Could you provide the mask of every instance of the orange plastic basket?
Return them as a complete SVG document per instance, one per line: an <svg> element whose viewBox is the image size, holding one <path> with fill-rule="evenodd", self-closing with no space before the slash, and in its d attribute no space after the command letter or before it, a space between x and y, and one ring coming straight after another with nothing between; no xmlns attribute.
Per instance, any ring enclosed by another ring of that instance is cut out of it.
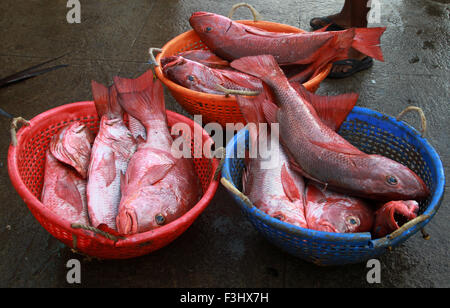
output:
<svg viewBox="0 0 450 308"><path fill-rule="evenodd" d="M68 104L52 109L40 114L32 119L27 126L21 128L17 134L17 146L10 146L8 154L8 171L13 185L39 223L51 234L66 245L83 254L103 259L124 259L140 256L164 247L183 233L209 204L218 187L218 181L213 179L213 175L219 164L217 159L201 158L194 158L195 169L203 189L203 195L201 199L193 208L180 218L166 225L154 230L129 236L122 239L111 239L95 232L83 229L73 228L71 222L54 214L41 203L40 198L43 182L45 159L45 154L52 136L58 132L60 128L74 121L80 121L84 123L96 134L99 127L99 121L93 101ZM212 142L211 137L200 127L193 121L177 113L167 111L169 127L179 122L186 123L191 129L202 129L202 143L191 140L192 152L197 148L201 148L205 142Z"/></svg>
<svg viewBox="0 0 450 308"><path fill-rule="evenodd" d="M225 127L226 123L245 123L234 96L226 97L222 95L208 94L191 90L177 84L166 78L161 70L160 59L166 57L178 54L185 51L202 49L207 50L208 48L200 39L193 29L174 38L164 45L161 53L157 55L156 60L158 65L155 69L157 77L165 84L176 101L188 112L193 115L202 115L204 123L213 122L218 123ZM248 25L254 26L268 31L277 32L300 33L304 31L295 27L283 24L264 21L241 20L237 22ZM328 75L333 65L329 63L317 76L303 84L309 91L314 92L319 88L320 84Z"/></svg>

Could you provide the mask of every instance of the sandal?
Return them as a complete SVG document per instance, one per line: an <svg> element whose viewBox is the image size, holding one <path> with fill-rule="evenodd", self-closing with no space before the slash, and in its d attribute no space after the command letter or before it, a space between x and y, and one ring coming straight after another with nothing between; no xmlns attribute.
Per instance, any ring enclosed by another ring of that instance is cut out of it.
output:
<svg viewBox="0 0 450 308"><path fill-rule="evenodd" d="M346 29L336 24L330 19L327 17L315 17L310 20L310 25L313 30L318 30L324 27L324 26L313 23L313 21L317 19L327 26L326 32L327 31L341 31Z"/></svg>
<svg viewBox="0 0 450 308"><path fill-rule="evenodd" d="M328 76L330 78L343 78L348 77L360 71L370 68L373 64L373 60L372 58L368 56L361 60L353 59L349 59L337 61L333 63L333 67L336 65L344 65L351 66L351 68L346 72L335 72L331 71Z"/></svg>

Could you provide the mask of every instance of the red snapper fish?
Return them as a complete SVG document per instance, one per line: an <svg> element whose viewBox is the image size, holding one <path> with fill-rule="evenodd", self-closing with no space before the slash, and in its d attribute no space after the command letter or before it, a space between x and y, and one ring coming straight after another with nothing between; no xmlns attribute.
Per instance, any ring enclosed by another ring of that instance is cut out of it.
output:
<svg viewBox="0 0 450 308"><path fill-rule="evenodd" d="M192 27L209 49L223 59L231 61L244 57L271 54L280 65L297 64L310 64L309 68L297 76L295 80L302 82L311 76L313 76L329 63L348 58L348 49L353 48L380 61L384 61L380 46L380 38L386 28L353 28L341 31L328 31L320 30L315 32L295 33L282 33L270 32L251 26L241 24L221 15L205 12L195 12L189 20Z"/></svg>
<svg viewBox="0 0 450 308"><path fill-rule="evenodd" d="M121 197L120 188L122 175L126 173L128 163L136 149L136 143L132 135L124 123L123 118L123 111L117 101L117 92L114 85L108 88L94 81L92 83L92 91L97 111L101 119L99 131L95 139L94 144L92 149L87 188L87 195L90 221L92 225L97 228L104 225L113 230L117 230L116 225L116 218Z"/></svg>
<svg viewBox="0 0 450 308"><path fill-rule="evenodd" d="M272 108L273 104L265 104L263 108L268 122L279 122L281 139L291 159L291 163L301 174L310 179L345 193L368 198L388 201L393 200L408 200L424 198L429 195L429 190L421 178L404 165L382 156L366 154L355 147L322 122L310 102L312 96L299 84L298 92L291 85L281 70L273 56L269 55L248 57L233 61L230 65L236 69L262 79L273 91L278 107Z"/></svg>
<svg viewBox="0 0 450 308"><path fill-rule="evenodd" d="M189 89L196 91L212 94L225 94L222 90L218 89L218 85L219 85L227 89L248 91L248 90L252 91L262 90L262 84L261 80L252 76L234 70L213 68L198 62L187 59L181 56L171 56L162 59L161 62L164 75L172 81Z"/></svg>
<svg viewBox="0 0 450 308"><path fill-rule="evenodd" d="M359 198L353 197L326 189L322 186L312 182L309 182L306 187L305 200L305 214L309 230L310 229L321 231L340 233L371 232L374 222L374 212L370 204Z"/></svg>
<svg viewBox="0 0 450 308"><path fill-rule="evenodd" d="M255 206L267 214L282 221L301 227L308 228L306 213L305 185L303 177L291 168L288 156L282 146L275 140L268 145L270 155L266 158L259 157L246 160L246 168L243 174L243 192ZM358 100L358 94L351 93L334 96L319 96L311 93L313 105L322 120L333 129L337 131ZM270 92L264 92L253 98L242 96L236 97L240 109L247 123L257 124L266 122L263 110L264 104L272 104ZM260 136L258 127L249 125L251 147L255 148L257 140ZM267 140L271 140L270 136L261 136ZM268 166L271 160L273 165Z"/></svg>
<svg viewBox="0 0 450 308"><path fill-rule="evenodd" d="M54 158L74 168L79 173L82 178L86 179L89 165L92 142L94 137L91 132L87 129L85 125L79 122L75 122L63 128L53 137L53 141L49 144L49 149Z"/></svg>
<svg viewBox="0 0 450 308"><path fill-rule="evenodd" d="M121 184L122 197L119 207L119 213L116 220L119 233L124 234L133 234L151 230L171 222L185 214L198 201L201 191L201 187L196 175L192 159L183 158L175 159L171 153L171 149L173 141L167 124L162 83L153 79L153 74L151 70L136 79L113 78L119 94L119 103L127 113L139 120L145 127L147 134L147 140L138 144L137 150L129 162L127 170ZM136 90L146 88L142 91Z"/></svg>
<svg viewBox="0 0 450 308"><path fill-rule="evenodd" d="M411 200L406 201L392 201L385 204L378 209L375 214L375 223L372 234L377 238L383 237L391 233L401 227L405 223L417 217L417 213L419 209L418 202Z"/></svg>
<svg viewBox="0 0 450 308"><path fill-rule="evenodd" d="M90 144L93 142L94 138L88 128L83 123L75 122L61 130L61 132L53 136L49 148L46 153L44 183L41 195L41 200L44 205L57 215L73 223L77 223L89 225L86 194L86 181L80 173L74 168L66 163L67 155L62 155L63 161L59 161L52 153L52 149L57 149L56 154L64 154L71 153L73 160L68 161L71 163L80 161L79 157L89 157L91 150ZM87 173L87 167L83 166L82 173ZM71 142L65 142L67 137ZM80 167L77 162L76 166Z"/></svg>

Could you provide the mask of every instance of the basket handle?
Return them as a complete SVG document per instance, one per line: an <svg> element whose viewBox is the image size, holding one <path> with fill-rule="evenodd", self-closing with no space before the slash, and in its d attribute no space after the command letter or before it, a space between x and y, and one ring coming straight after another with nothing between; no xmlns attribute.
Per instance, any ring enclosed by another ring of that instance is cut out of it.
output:
<svg viewBox="0 0 450 308"><path fill-rule="evenodd" d="M431 217L428 215L421 215L406 223L398 229L392 233L389 237L390 239L394 239L400 236L410 228L429 219ZM428 240L430 237L425 231L423 228L421 231L424 238L424 239Z"/></svg>
<svg viewBox="0 0 450 308"><path fill-rule="evenodd" d="M250 207L254 207L252 203L247 196L246 196L241 192L229 181L224 177L222 177L221 180L222 185L232 193L244 202Z"/></svg>
<svg viewBox="0 0 450 308"><path fill-rule="evenodd" d="M255 22L261 20L262 18L258 11L251 5L247 3L239 3L234 5L233 5L228 15L228 18L232 19L232 17L237 8L245 6L246 7L250 10L253 16Z"/></svg>
<svg viewBox="0 0 450 308"><path fill-rule="evenodd" d="M219 165L218 166L214 174L213 179L215 181L218 179L224 164L226 155L226 149L223 147L219 147L214 153L214 157L218 158L220 157Z"/></svg>
<svg viewBox="0 0 450 308"><path fill-rule="evenodd" d="M71 227L74 229L82 229L94 232L94 233L99 234L103 236L108 239L112 240L112 241L116 242L120 239L125 239L125 237L117 236L113 235L109 233L96 228L91 226L81 224L73 223L72 222ZM74 243L74 247L76 247L76 243Z"/></svg>
<svg viewBox="0 0 450 308"><path fill-rule="evenodd" d="M150 58L149 62L150 64L155 66L159 66L159 65L156 60L155 57L154 52L162 53L163 51L162 49L158 48L150 48L149 51Z"/></svg>
<svg viewBox="0 0 450 308"><path fill-rule="evenodd" d="M15 117L17 118L13 118L10 128L11 140L11 144L14 146L18 145L17 144L17 140L16 131L18 128L18 124L27 125L29 125L29 121L21 117Z"/></svg>
<svg viewBox="0 0 450 308"><path fill-rule="evenodd" d="M420 107L412 106L408 106L410 107L405 108L396 118L398 122L403 116L405 114L411 111L415 111L419 113L421 120L421 127L422 125L421 133L421 137L424 137L425 134L427 129L427 123L425 115L423 111Z"/></svg>

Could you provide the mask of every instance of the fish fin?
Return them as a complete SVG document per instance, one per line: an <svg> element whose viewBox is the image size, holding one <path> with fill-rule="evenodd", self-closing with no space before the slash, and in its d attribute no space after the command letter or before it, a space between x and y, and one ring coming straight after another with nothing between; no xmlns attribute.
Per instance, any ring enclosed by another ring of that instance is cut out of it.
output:
<svg viewBox="0 0 450 308"><path fill-rule="evenodd" d="M123 111L118 101L118 94L117 89L115 85L113 85L109 87L109 89L108 112L108 117L111 118L122 118L123 120Z"/></svg>
<svg viewBox="0 0 450 308"><path fill-rule="evenodd" d="M262 105L262 109L265 119L268 124L274 123L278 123L278 116L277 118L278 112L278 106L271 100L266 98L264 101L261 101Z"/></svg>
<svg viewBox="0 0 450 308"><path fill-rule="evenodd" d="M104 153L102 159L98 165L98 169L105 180L106 183L106 187L110 186L116 177L116 168L115 161L116 161L114 152L110 151L111 152Z"/></svg>
<svg viewBox="0 0 450 308"><path fill-rule="evenodd" d="M245 57L235 60L230 64L233 68L245 73L249 74L255 77L259 78L271 86L274 85L274 81L277 79L287 79L282 70L275 59L272 55L262 55L258 56L253 56Z"/></svg>
<svg viewBox="0 0 450 308"><path fill-rule="evenodd" d="M295 36L299 34L297 33L290 33L272 32L266 31L258 28L249 26L245 26L245 31L250 34L259 36L263 37L274 38L279 38L284 37Z"/></svg>
<svg viewBox="0 0 450 308"><path fill-rule="evenodd" d="M298 201L296 200L301 200L301 197L300 192L293 179L289 173L286 166L286 162L282 167L281 172L281 181L283 188L284 191L287 197L293 202Z"/></svg>
<svg viewBox="0 0 450 308"><path fill-rule="evenodd" d="M315 145L324 149L335 152L343 154L352 155L358 155L365 154L349 143L334 143L330 142L330 143L316 141L311 139L309 139L310 142Z"/></svg>
<svg viewBox="0 0 450 308"><path fill-rule="evenodd" d="M328 27L332 25L332 23L330 23L326 25L321 28L318 29L314 31L311 32L316 33L326 32Z"/></svg>
<svg viewBox="0 0 450 308"><path fill-rule="evenodd" d="M92 93L97 113L99 118L101 119L103 115L107 114L108 112L109 95L109 91L107 87L93 80L91 82Z"/></svg>
<svg viewBox="0 0 450 308"><path fill-rule="evenodd" d="M81 213L83 209L83 203L81 194L73 178L70 176L68 171L65 171L64 174L58 177L55 189L55 194L60 198L64 200L71 205L72 205L77 212L77 215Z"/></svg>
<svg viewBox="0 0 450 308"><path fill-rule="evenodd" d="M326 202L327 199L325 195L320 189L318 186L310 182L308 185L307 184L305 196L307 204L309 202L319 203Z"/></svg>
<svg viewBox="0 0 450 308"><path fill-rule="evenodd" d="M138 120L143 124L149 121L156 120L166 120L165 106L164 101L164 95L162 83L158 80L154 80L152 71L150 70L138 78L133 80L116 77L114 79L119 95L119 103L127 113ZM141 91L140 91L142 83L146 83L148 87ZM133 83L134 80L136 84Z"/></svg>
<svg viewBox="0 0 450 308"><path fill-rule="evenodd" d="M353 48L368 56L383 62L384 60L382 51L380 47L380 38L386 30L386 27L377 27L375 28L355 28L355 34L354 39L352 45Z"/></svg>
<svg viewBox="0 0 450 308"><path fill-rule="evenodd" d="M144 141L146 140L146 132L145 128L141 122L137 119L132 116L129 116L128 127L133 136L136 140L139 138Z"/></svg>
<svg viewBox="0 0 450 308"><path fill-rule="evenodd" d="M287 156L288 156L289 166L293 171L297 172L303 176L320 184L324 185L324 187L328 187L328 184L321 181L312 176L305 171L303 169L296 161L294 157L290 151L289 150L284 141L280 138L280 142L284 149Z"/></svg>
<svg viewBox="0 0 450 308"><path fill-rule="evenodd" d="M129 78L118 77L118 76L114 77L114 82L118 92L121 94L124 93L129 93L142 92L148 88L153 86L154 76L152 70L149 70L144 73L135 79Z"/></svg>
<svg viewBox="0 0 450 308"><path fill-rule="evenodd" d="M144 182L142 184L149 185L153 185L163 179L172 168L176 165L177 159L172 156L171 153L165 151L154 149L154 153L158 155L159 160L159 164L156 164L149 167L145 174L142 178Z"/></svg>
<svg viewBox="0 0 450 308"><path fill-rule="evenodd" d="M298 92L301 97L305 99L313 106L322 122L333 130L338 131L340 127L354 107L359 97L358 93L350 93L334 96L320 96L307 91L304 86L296 82L291 82L291 86Z"/></svg>

